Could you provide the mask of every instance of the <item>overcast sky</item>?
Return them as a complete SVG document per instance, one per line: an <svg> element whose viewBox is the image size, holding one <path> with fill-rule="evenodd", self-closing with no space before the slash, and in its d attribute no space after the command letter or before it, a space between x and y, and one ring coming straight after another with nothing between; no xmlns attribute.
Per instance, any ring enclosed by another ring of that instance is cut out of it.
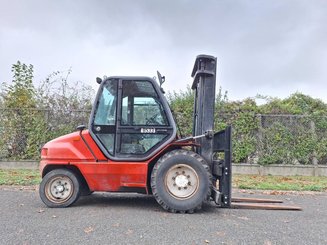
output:
<svg viewBox="0 0 327 245"><path fill-rule="evenodd" d="M166 78L165 91L184 90L192 81L190 76L196 55L205 54L216 56L218 60L217 80L222 89L228 91L229 99L242 99L260 94L284 98L297 91L322 99L327 103L327 0L209 0L205 1L193 0L156 1L152 0L122 0L118 1L100 0L59 1L39 0L0 0L0 82L11 81L11 65L19 60L25 63L34 65L36 82L41 80L54 71L72 69L70 80L86 82L96 88L95 77L106 75L134 75L155 76L158 69Z"/></svg>

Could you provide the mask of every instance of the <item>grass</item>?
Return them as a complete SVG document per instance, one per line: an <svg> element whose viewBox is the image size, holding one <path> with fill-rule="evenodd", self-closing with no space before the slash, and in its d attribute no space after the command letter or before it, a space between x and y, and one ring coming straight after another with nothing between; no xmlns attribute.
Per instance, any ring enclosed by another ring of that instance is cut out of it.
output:
<svg viewBox="0 0 327 245"><path fill-rule="evenodd" d="M278 190L301 191L327 191L327 177L288 176L287 177L281 176L269 176L247 175L233 175L233 187L241 189L262 190ZM40 174L38 170L0 170L0 185L16 185L23 186L38 185L41 180Z"/></svg>
<svg viewBox="0 0 327 245"><path fill-rule="evenodd" d="M36 185L40 183L41 179L40 174L38 170L21 170L23 169L8 170L0 169L0 185L18 185L23 186Z"/></svg>
<svg viewBox="0 0 327 245"><path fill-rule="evenodd" d="M245 189L268 190L278 190L299 191L327 191L327 177L305 176L269 176L247 175L233 175L233 187L241 189Z"/></svg>

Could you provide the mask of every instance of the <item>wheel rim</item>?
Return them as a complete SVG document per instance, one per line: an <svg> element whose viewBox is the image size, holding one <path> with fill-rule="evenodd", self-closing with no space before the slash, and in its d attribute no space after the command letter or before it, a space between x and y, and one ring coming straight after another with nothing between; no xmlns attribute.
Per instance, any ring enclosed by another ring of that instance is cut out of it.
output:
<svg viewBox="0 0 327 245"><path fill-rule="evenodd" d="M175 198L180 199L187 199L192 197L196 192L199 186L199 178L196 172L191 166L184 164L179 164L172 167L168 170L166 175L165 178L165 184L166 188L170 194L171 195Z"/></svg>
<svg viewBox="0 0 327 245"><path fill-rule="evenodd" d="M65 176L56 176L47 183L45 187L45 192L46 196L51 202L59 204L62 203L66 202L72 195L74 191L74 188L73 183L69 177Z"/></svg>

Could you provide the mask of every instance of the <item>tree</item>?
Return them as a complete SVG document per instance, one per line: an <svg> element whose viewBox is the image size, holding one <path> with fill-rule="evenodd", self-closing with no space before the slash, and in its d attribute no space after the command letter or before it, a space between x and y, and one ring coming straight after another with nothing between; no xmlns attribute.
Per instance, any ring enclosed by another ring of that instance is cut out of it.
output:
<svg viewBox="0 0 327 245"><path fill-rule="evenodd" d="M35 93L35 89L33 85L33 66L31 65L27 66L27 65L18 61L12 67L12 72L14 73L12 82L10 85L4 84L5 89L5 93L3 95L4 107L14 109L27 108L35 108L36 106Z"/></svg>
<svg viewBox="0 0 327 245"><path fill-rule="evenodd" d="M4 91L2 94L3 105L5 108L2 118L2 124L6 132L1 139L3 147L7 152L6 153L7 157L17 156L21 159L28 158L30 154L27 153L37 150L36 147L31 147L33 138L32 128L35 129L39 123L34 122L39 118L35 115L36 103L36 91L33 84L33 66L24 64L17 60L17 63L12 66L13 78L11 84L4 84Z"/></svg>

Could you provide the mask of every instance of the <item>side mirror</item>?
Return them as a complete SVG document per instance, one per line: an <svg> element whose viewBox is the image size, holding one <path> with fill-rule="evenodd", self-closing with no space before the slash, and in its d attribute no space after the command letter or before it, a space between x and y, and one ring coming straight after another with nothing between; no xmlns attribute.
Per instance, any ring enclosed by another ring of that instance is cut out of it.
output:
<svg viewBox="0 0 327 245"><path fill-rule="evenodd" d="M157 71L158 81L159 79L160 89L162 85L165 81L165 76L162 76L159 71Z"/></svg>
<svg viewBox="0 0 327 245"><path fill-rule="evenodd" d="M102 79L98 77L96 77L96 81L99 85L100 84L102 83Z"/></svg>

